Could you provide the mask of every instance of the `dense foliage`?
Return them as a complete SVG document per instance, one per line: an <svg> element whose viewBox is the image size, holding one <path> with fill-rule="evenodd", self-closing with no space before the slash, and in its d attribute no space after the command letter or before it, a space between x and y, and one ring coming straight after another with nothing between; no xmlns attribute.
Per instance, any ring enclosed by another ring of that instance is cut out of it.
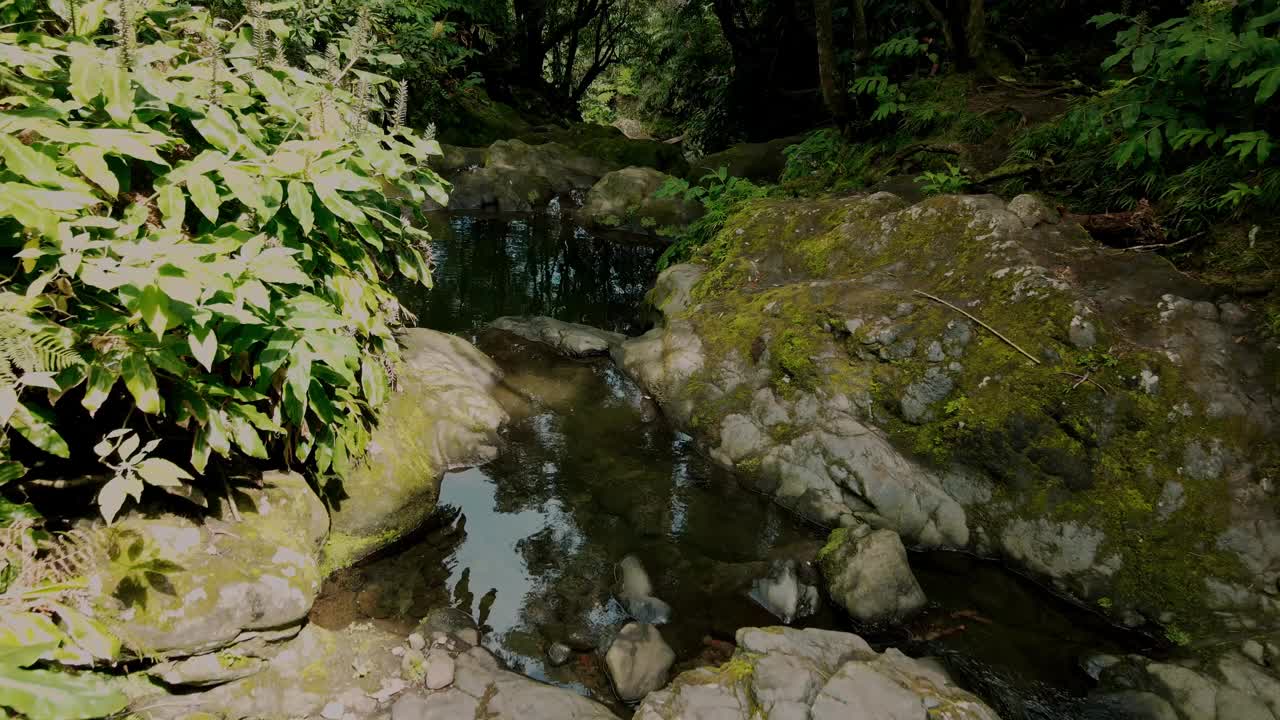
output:
<svg viewBox="0 0 1280 720"><path fill-rule="evenodd" d="M394 272L425 282L430 275L411 219L426 196L444 197L439 181L418 166L435 147L403 126L405 109L380 106L373 91L387 79L353 69L367 51L365 29L358 22L347 41L307 60L312 72L286 65L275 41L285 24L261 11L232 27L200 11L126 0L113 20L105 16L106 3L88 3L58 17L6 5L29 29L2 38L9 60L2 73L8 96L0 142L5 187L0 212L12 250L0 314L5 361L0 401L4 479L14 481L34 467L43 479L79 468L95 453L109 472L97 498L108 521L147 485L201 501L188 469L203 473L212 457L276 458L324 474L342 475L365 447L371 414L387 393L399 307L382 282Z"/></svg>

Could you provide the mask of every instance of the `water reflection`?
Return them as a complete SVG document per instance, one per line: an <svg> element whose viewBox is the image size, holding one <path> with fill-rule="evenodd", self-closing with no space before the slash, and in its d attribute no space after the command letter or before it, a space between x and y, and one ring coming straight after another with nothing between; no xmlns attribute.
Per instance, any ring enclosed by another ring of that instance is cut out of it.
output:
<svg viewBox="0 0 1280 720"><path fill-rule="evenodd" d="M641 302L655 275L654 264L660 249L637 243L604 242L594 238L557 211L537 214L431 214L428 230L433 234L432 255L435 265L434 290L403 284L398 289L402 304L417 315L421 326L447 331L472 331L503 315L547 315L630 333L638 332Z"/></svg>

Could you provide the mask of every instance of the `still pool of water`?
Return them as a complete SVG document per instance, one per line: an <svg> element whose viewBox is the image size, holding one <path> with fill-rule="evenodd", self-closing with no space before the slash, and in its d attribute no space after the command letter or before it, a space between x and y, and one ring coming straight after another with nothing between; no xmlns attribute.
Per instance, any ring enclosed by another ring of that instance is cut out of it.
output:
<svg viewBox="0 0 1280 720"><path fill-rule="evenodd" d="M369 561L330 577L313 614L316 623L337 628L360 618L406 633L430 609L448 605L470 612L485 628L485 644L514 669L616 705L595 648L626 618L614 595L616 562L630 553L640 559L653 579L655 595L673 606L672 621L660 630L679 657L676 670L725 660L737 627L778 623L746 595L752 580L765 574L771 558L813 555L826 533L741 487L698 454L690 438L670 429L650 400L606 360L571 361L508 334L476 329L503 314L546 314L632 332L641 331L640 301L653 279L653 248L604 244L558 217L472 216L447 217L448 232L437 231L436 259L440 266L435 292L402 297L424 326L453 331L476 340L507 372L501 396L512 416L501 458L485 466L449 474L443 481L439 511L423 530ZM1075 699L1089 688L1079 662L1090 654L1134 649L1088 613L1081 612L993 564L950 553L914 554L915 571L933 604L904 627L858 628L830 606L796 624L857 631L876 644L941 658L962 682L993 704L1004 718L1077 718ZM566 665L555 667L545 657L553 642L567 642L575 651Z"/></svg>

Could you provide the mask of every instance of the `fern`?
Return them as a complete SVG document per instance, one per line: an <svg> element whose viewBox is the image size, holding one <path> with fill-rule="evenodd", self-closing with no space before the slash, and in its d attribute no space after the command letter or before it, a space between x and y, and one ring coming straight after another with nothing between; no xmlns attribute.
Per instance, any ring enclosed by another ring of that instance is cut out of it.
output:
<svg viewBox="0 0 1280 720"><path fill-rule="evenodd" d="M34 314L35 304L26 297L4 292L0 297L0 388L14 388L24 384L34 384L36 380L27 376L55 373L74 366L84 365L84 360L75 349L73 333Z"/></svg>

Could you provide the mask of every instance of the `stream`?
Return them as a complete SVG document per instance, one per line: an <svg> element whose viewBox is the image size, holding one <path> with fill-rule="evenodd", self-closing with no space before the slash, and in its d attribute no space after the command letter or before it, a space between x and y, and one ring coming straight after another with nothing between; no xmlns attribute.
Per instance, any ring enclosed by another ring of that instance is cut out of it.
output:
<svg viewBox="0 0 1280 720"><path fill-rule="evenodd" d="M401 301L424 326L474 339L508 373L502 398L512 416L501 457L488 465L446 475L437 512L423 529L386 551L329 579L311 616L316 623L335 629L360 619L406 634L433 608L452 605L474 615L484 629L484 644L514 670L595 698L630 716L614 696L596 648L627 616L613 595L616 563L627 554L639 557L654 582L655 595L672 606L672 621L659 629L678 657L675 672L728 659L736 628L780 623L746 595L752 580L766 575L771 559L811 555L825 541L825 532L741 487L697 453L693 440L669 427L651 402L607 360L575 361L483 326L501 315L546 315L636 335L644 330L643 297L655 277L656 247L600 241L554 210L542 215L451 214L435 217L433 256L437 267L434 290L402 289ZM793 624L857 632L877 647L896 646L911 655L937 657L961 684L979 695L1007 720L1091 717L1080 701L1091 686L1082 661L1093 654L1141 651L1141 643L997 565L954 553L912 553L913 569L932 604L903 627L860 628L825 601L820 612ZM546 655L551 643L566 643L574 652L558 667Z"/></svg>

